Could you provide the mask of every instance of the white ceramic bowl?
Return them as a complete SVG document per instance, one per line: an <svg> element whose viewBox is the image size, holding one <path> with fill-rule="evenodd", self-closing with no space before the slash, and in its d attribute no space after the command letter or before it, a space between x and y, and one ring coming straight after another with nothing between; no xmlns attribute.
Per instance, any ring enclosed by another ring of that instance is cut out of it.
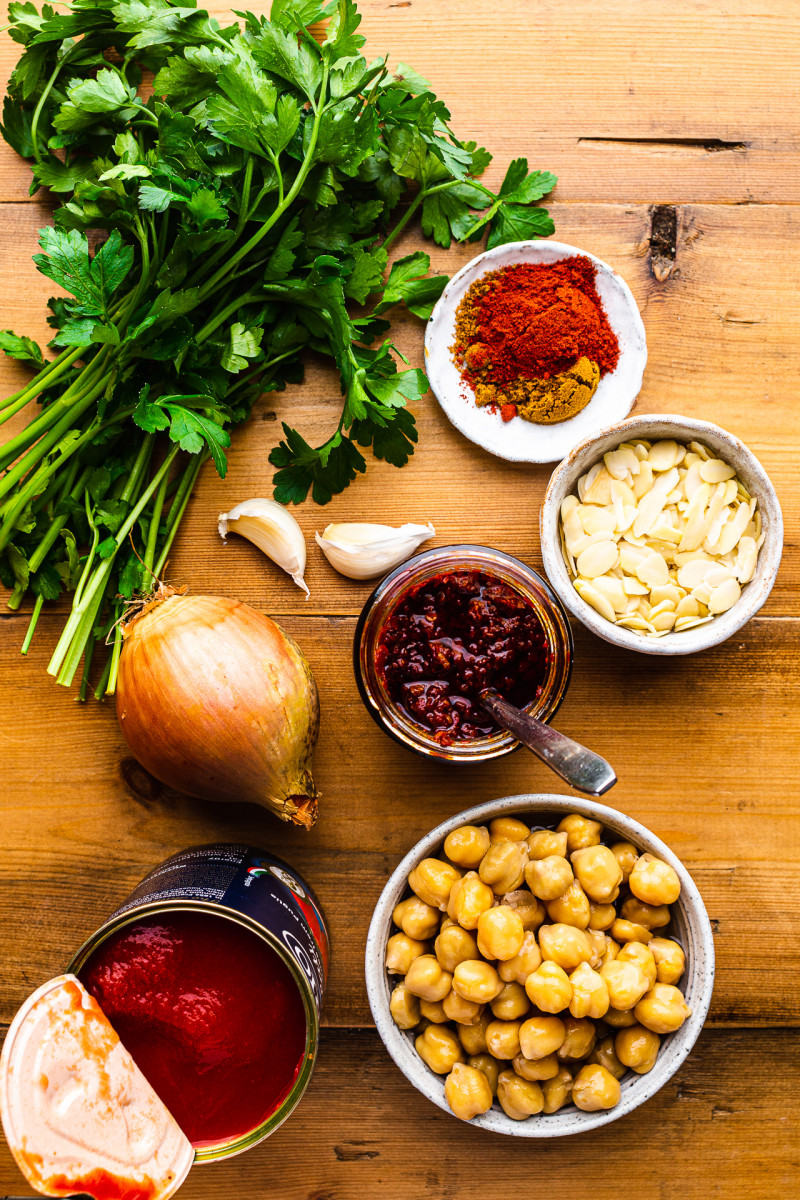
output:
<svg viewBox="0 0 800 1200"><path fill-rule="evenodd" d="M540 512L540 537L543 562L548 581L564 604L588 629L612 644L650 655L679 655L702 651L723 642L747 623L764 604L774 584L781 558L783 542L783 522L781 508L775 489L758 459L739 438L712 423L676 415L649 415L632 418L602 430L580 442L553 471ZM559 534L560 505L565 497L576 492L578 479L619 443L639 438L654 441L670 438L679 442L700 441L733 467L751 495L757 499L765 536L752 580L743 587L740 599L727 611L706 624L658 638L647 638L607 620L580 597L573 585L562 550Z"/></svg>
<svg viewBox="0 0 800 1200"><path fill-rule="evenodd" d="M515 462L546 463L560 460L571 448L595 431L628 415L641 386L647 353L644 327L634 298L627 284L610 266L588 252L563 243L539 240L509 243L486 252L471 260L451 279L434 308L425 333L425 368L431 387L446 415L463 435L496 456ZM586 256L596 265L596 287L621 350L616 369L602 378L590 403L574 417L554 425L537 425L518 417L505 424L498 413L476 406L472 389L463 381L451 355L455 339L456 310L472 283L487 272L522 263L551 263L577 256Z"/></svg>
<svg viewBox="0 0 800 1200"><path fill-rule="evenodd" d="M451 1113L444 1094L444 1077L434 1074L416 1053L412 1034L402 1032L394 1023L389 1010L390 993L398 978L387 976L384 965L386 943L392 928L392 911L407 889L407 875L423 858L437 855L447 834L464 823L483 825L496 816L518 814L534 825L555 825L562 815L575 812L602 822L606 829L672 865L681 880L681 895L675 904L669 934L679 940L686 954L686 969L679 984L693 1013L678 1031L663 1038L655 1066L645 1076L626 1074L621 1083L621 1102L611 1110L586 1113L570 1105L555 1113L518 1121L509 1118L497 1104L469 1123L480 1128L520 1137L545 1138L585 1132L610 1123L647 1101L675 1074L691 1050L704 1023L712 995L714 975L714 947L710 923L701 897L688 871L663 842L636 821L615 810L588 799L552 794L521 794L487 802L459 814L436 827L410 850L388 880L374 911L367 940L365 970L369 1002L377 1030L392 1058L411 1083L442 1110Z"/></svg>

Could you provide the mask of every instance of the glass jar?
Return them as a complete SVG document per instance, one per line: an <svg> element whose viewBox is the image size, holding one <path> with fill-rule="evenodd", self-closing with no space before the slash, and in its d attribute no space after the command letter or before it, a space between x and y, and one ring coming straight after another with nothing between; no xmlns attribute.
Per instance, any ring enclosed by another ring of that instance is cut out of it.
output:
<svg viewBox="0 0 800 1200"><path fill-rule="evenodd" d="M524 596L533 606L550 644L551 660L539 696L524 709L541 721L549 722L557 711L569 684L574 649L571 631L564 607L545 581L527 565L504 552L487 547L466 544L433 548L418 555L399 566L382 579L364 605L354 634L354 671L362 700L376 723L397 741L423 755L449 762L481 762L511 753L520 745L512 734L500 729L488 736L442 745L433 733L410 719L391 698L376 668L376 654L381 633L389 616L408 591L435 576L466 570L479 570L495 576Z"/></svg>

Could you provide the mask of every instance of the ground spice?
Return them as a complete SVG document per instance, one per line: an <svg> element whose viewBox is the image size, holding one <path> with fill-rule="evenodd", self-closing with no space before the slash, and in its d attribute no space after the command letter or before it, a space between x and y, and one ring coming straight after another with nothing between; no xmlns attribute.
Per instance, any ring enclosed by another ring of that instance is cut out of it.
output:
<svg viewBox="0 0 800 1200"><path fill-rule="evenodd" d="M516 415L537 423L556 423L574 415L589 402L601 377L616 367L620 349L596 289L596 267L586 256L577 256L552 264L523 263L485 274L471 286L457 309L454 357L480 406L496 404L504 421Z"/></svg>

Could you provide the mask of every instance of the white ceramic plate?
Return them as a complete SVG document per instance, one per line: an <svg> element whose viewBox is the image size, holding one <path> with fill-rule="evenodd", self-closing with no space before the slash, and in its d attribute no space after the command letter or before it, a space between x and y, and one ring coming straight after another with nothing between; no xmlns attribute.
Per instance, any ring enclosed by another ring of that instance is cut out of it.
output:
<svg viewBox="0 0 800 1200"><path fill-rule="evenodd" d="M519 1121L509 1118L497 1104L470 1122L473 1127L519 1137L547 1138L586 1132L617 1120L654 1096L682 1065L697 1039L708 1012L714 982L714 944L710 922L700 894L685 866L657 836L626 815L588 798L547 793L515 795L487 802L456 815L435 828L410 850L388 880L373 913L366 946L365 969L368 998L378 1032L393 1060L411 1083L443 1111L452 1115L444 1094L444 1077L433 1073L416 1053L412 1034L402 1033L391 1017L389 1003L396 976L390 981L384 966L386 943L392 929L392 910L407 888L407 875L425 856L436 855L448 833L462 824L482 825L497 816L519 814L535 826L551 826L555 818L573 811L601 822L607 830L672 865L681 880L681 894L673 908L671 932L684 948L687 966L679 984L693 1013L678 1031L663 1037L654 1068L643 1076L627 1073L621 1084L621 1102L611 1110L584 1112L570 1104L552 1115ZM650 1119L658 1120L658 1110L654 1108Z"/></svg>
<svg viewBox="0 0 800 1200"><path fill-rule="evenodd" d="M546 463L561 460L574 446L598 430L627 417L640 390L647 355L645 331L637 305L628 285L610 266L584 250L551 240L508 243L475 257L452 278L442 294L427 325L425 340L425 368L434 394L451 422L469 439L498 457L517 462ZM602 378L590 403L574 417L554 425L536 425L518 417L504 423L498 413L476 406L472 389L463 381L453 361L451 349L455 342L456 309L473 282L488 272L521 263L551 263L580 255L592 260L597 270L596 287L621 350L616 370Z"/></svg>

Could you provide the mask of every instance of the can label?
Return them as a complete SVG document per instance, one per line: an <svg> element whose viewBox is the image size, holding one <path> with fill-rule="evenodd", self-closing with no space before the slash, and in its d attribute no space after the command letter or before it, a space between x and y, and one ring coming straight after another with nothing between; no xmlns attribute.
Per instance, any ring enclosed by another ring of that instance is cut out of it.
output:
<svg viewBox="0 0 800 1200"><path fill-rule="evenodd" d="M213 902L249 918L262 926L283 944L308 982L319 1015L324 994L329 962L329 941L326 924L317 900L304 880L284 862L266 851L238 844L216 844L192 848L172 856L149 873L137 886L123 905L118 908L109 921L152 902L181 900Z"/></svg>

